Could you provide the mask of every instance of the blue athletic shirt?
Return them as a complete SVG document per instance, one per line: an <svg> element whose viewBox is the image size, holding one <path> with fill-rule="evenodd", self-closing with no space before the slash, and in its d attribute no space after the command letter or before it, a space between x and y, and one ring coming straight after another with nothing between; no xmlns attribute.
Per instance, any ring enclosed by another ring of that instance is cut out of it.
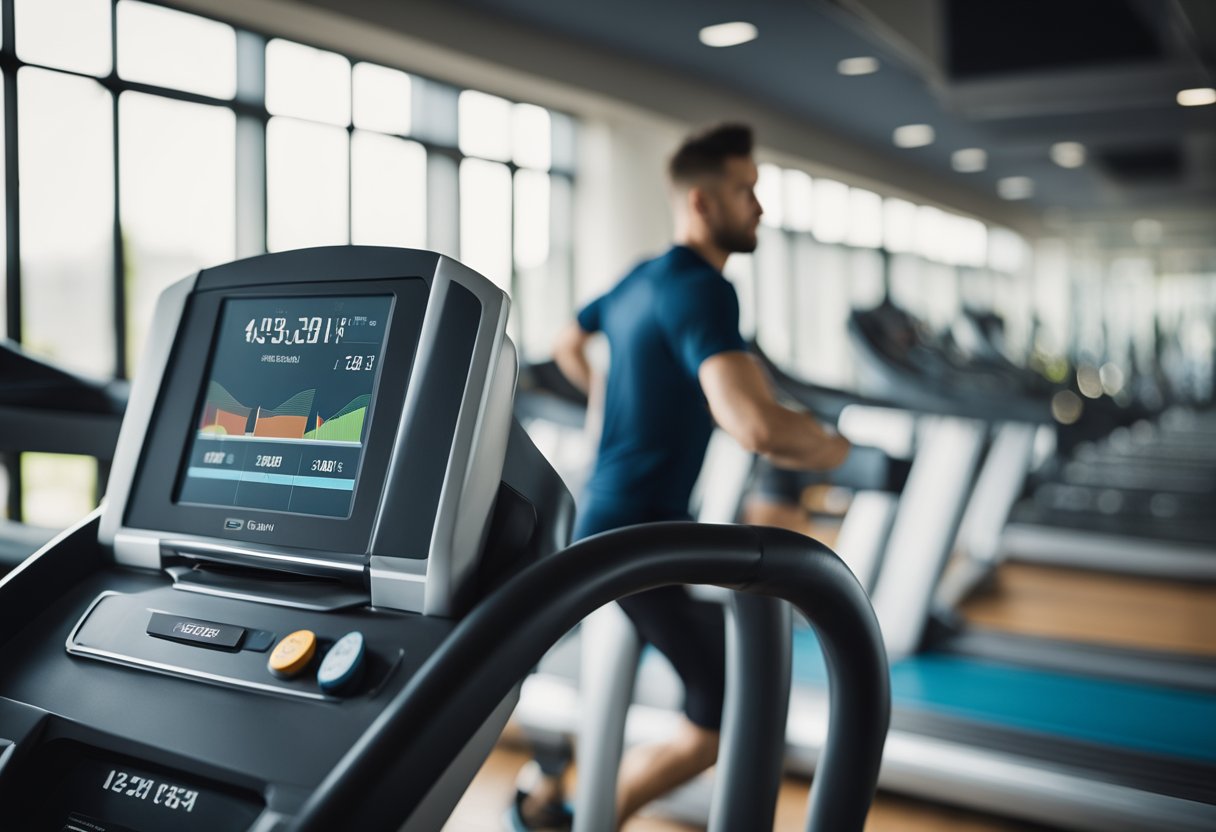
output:
<svg viewBox="0 0 1216 832"><path fill-rule="evenodd" d="M638 265L606 294L587 305L578 315L578 323L585 332L604 332L610 343L611 363L607 381L603 427L597 458L580 511L588 521L591 515L614 518L613 525L688 517L690 494L702 466L713 423L697 376L702 361L718 353L746 349L739 331L739 303L733 286L694 250L677 245L663 255Z"/></svg>

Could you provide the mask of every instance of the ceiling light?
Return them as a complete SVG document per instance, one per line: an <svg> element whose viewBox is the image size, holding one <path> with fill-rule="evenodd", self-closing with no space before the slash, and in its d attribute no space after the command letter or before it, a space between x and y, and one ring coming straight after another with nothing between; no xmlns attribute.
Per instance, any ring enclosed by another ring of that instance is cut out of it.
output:
<svg viewBox="0 0 1216 832"><path fill-rule="evenodd" d="M1178 104L1182 106L1199 106L1210 105L1216 102L1216 89L1210 88L1194 88L1178 91L1176 99Z"/></svg>
<svg viewBox="0 0 1216 832"><path fill-rule="evenodd" d="M848 76L855 76L871 74L875 72L879 69L879 62L876 58L867 56L849 58L839 61L837 66L837 70L840 74Z"/></svg>
<svg viewBox="0 0 1216 832"><path fill-rule="evenodd" d="M897 147L906 148L913 148L925 146L932 144L935 138L935 131L931 125L923 124L910 124L901 126L895 129L893 135L893 142Z"/></svg>
<svg viewBox="0 0 1216 832"><path fill-rule="evenodd" d="M756 26L748 22L736 21L707 26L701 29L699 33L699 39L705 45L712 47L728 47L748 42L756 38L758 34Z"/></svg>
<svg viewBox="0 0 1216 832"><path fill-rule="evenodd" d="M1007 200L1018 200L1030 198L1034 192L1034 183L1029 177L1021 176L1013 176L999 179L997 183L997 190L1000 197Z"/></svg>
<svg viewBox="0 0 1216 832"><path fill-rule="evenodd" d="M966 173L980 172L986 168L987 160L987 155L985 150L978 148L967 148L956 151L952 154L952 166L956 171Z"/></svg>
<svg viewBox="0 0 1216 832"><path fill-rule="evenodd" d="M1053 144L1050 149L1050 158L1058 165L1065 168L1078 168L1085 164L1086 156L1086 147L1078 142L1066 141Z"/></svg>

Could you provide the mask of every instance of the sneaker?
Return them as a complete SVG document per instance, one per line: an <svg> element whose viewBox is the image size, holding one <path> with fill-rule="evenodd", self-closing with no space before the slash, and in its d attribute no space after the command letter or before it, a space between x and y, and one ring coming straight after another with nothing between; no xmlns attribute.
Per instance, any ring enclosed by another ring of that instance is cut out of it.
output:
<svg viewBox="0 0 1216 832"><path fill-rule="evenodd" d="M504 827L507 832L569 832L573 825L573 813L568 805L556 803L552 803L542 808L536 817L529 819L523 817L522 806L529 793L517 789L511 806L507 810L504 817Z"/></svg>

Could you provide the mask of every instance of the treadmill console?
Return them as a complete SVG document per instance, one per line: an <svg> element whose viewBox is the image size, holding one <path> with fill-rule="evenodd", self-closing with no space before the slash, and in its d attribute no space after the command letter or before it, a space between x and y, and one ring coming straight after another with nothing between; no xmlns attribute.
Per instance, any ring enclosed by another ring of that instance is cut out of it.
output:
<svg viewBox="0 0 1216 832"><path fill-rule="evenodd" d="M218 565L262 567L362 585L377 606L443 615L456 614L483 544L506 452L516 368L514 347L505 336L507 300L495 286L455 261L428 252L352 247L269 255L203 272L162 295L148 356L155 368L140 375L120 444L101 534L120 563L159 569L181 563L193 568L181 587L216 591L216 582L198 573Z"/></svg>

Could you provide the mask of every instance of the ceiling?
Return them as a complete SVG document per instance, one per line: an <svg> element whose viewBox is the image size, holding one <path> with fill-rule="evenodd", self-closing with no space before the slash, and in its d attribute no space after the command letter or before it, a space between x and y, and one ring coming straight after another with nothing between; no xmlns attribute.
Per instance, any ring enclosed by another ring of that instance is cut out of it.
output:
<svg viewBox="0 0 1216 832"><path fill-rule="evenodd" d="M1194 242L1216 238L1216 106L1180 107L1174 98L1180 89L1216 86L1216 2L1205 0L753 0L616 0L594 3L565 0L449 0L442 6L459 13L471 31L474 22L502 33L473 44L480 55L544 73L543 51L566 52L562 72L574 80L656 107L652 86L669 79L718 91L812 129L797 151L812 161L833 147L856 150L850 172L899 185L899 179L933 184L948 195L934 198L983 215L983 205L1029 211L1047 226L1096 225L1100 220L1154 218ZM303 0L341 10L426 38L445 36L412 2ZM743 19L758 26L758 39L722 50L702 46L696 34L705 25ZM898 148L891 138L896 127L917 123L931 124L937 137L928 147ZM1069 170L1051 161L1051 146L1060 141L1084 145L1085 163ZM998 197L998 180L1025 176L1032 181L1033 194L1013 205ZM987 156L983 171L961 173L951 166L954 151L981 148ZM840 59L876 56L880 68L873 74L847 77L836 71ZM578 78L579 53L600 58L598 69ZM460 40L461 25L447 25L447 40Z"/></svg>

